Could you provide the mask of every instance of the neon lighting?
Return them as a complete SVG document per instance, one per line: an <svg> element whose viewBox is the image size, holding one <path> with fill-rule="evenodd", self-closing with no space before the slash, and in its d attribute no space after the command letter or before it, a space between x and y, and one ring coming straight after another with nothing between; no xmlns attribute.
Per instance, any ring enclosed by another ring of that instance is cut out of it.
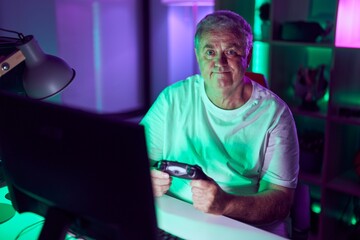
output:
<svg viewBox="0 0 360 240"><path fill-rule="evenodd" d="M262 4L270 1L268 0L255 0L255 7L254 22L253 31L254 39L261 39L262 37L262 29L261 31L262 20L260 18L260 13L259 9Z"/></svg>
<svg viewBox="0 0 360 240"><path fill-rule="evenodd" d="M176 6L214 6L214 0L162 0L162 3L167 5Z"/></svg>
<svg viewBox="0 0 360 240"><path fill-rule="evenodd" d="M269 44L262 42L258 41L254 41L253 46L253 53L251 71L256 73L260 73L264 75L267 80L269 80L269 68L268 70L269 62Z"/></svg>
<svg viewBox="0 0 360 240"><path fill-rule="evenodd" d="M320 214L321 210L321 207L319 203L313 203L311 206L312 213L313 212L317 214Z"/></svg>
<svg viewBox="0 0 360 240"><path fill-rule="evenodd" d="M359 12L360 6L360 0L340 0L339 2L337 16L336 34L335 41L335 46L340 47L349 47L360 48L360 16Z"/></svg>
<svg viewBox="0 0 360 240"><path fill-rule="evenodd" d="M193 6L181 7L172 5L168 7L168 53L168 67L169 71L168 82L170 84L185 78L188 76L199 72L194 52L193 38L195 33L197 23L206 15L214 11L212 6Z"/></svg>
<svg viewBox="0 0 360 240"><path fill-rule="evenodd" d="M325 102L328 102L329 100L329 91L328 88L323 98Z"/></svg>
<svg viewBox="0 0 360 240"><path fill-rule="evenodd" d="M360 102L359 94L357 90L355 89L350 89L350 90L343 91L345 90L339 91L337 92L335 97L337 102L341 103L342 105L355 106L359 106Z"/></svg>
<svg viewBox="0 0 360 240"><path fill-rule="evenodd" d="M96 109L101 111L103 106L102 99L103 99L102 94L102 73L101 52L102 52L101 47L100 15L100 6L98 2L94 2L92 6L93 14L93 39L94 61L94 71L95 89L96 95L95 93L96 103Z"/></svg>
<svg viewBox="0 0 360 240"><path fill-rule="evenodd" d="M355 216L354 215L351 219L351 223L352 225L356 225L358 221L357 220Z"/></svg>

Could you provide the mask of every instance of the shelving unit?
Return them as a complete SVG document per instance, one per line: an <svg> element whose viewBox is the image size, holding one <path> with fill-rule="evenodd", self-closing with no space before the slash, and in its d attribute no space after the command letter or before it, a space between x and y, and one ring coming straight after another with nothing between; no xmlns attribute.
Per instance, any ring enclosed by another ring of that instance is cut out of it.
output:
<svg viewBox="0 0 360 240"><path fill-rule="evenodd" d="M336 28L339 14L340 6L342 11L347 7L344 3L360 6L353 0L245 0L238 1L227 0L215 0L215 9L229 9L241 14L254 28L254 51L251 69L263 74L267 77L270 88L286 102L292 110L297 126L301 150L300 155L300 162L301 170L299 176L300 181L310 186L312 201L312 226L311 239L360 239L360 176L356 174L354 164L355 155L360 151L360 43L355 47L336 46L336 34L341 28ZM325 64L325 77L328 83L327 91L322 99L317 101L318 111L305 110L300 107L302 101L295 93L295 84L297 73L300 67L314 68ZM285 41L282 32L284 23L296 21L318 22L324 29L326 24L333 23L333 30L322 40L317 39L311 42L298 40ZM259 16L259 6L266 2L270 2L269 36L261 36L256 30L261 23ZM265 46L266 51L256 50L257 45ZM354 32L359 30L360 26L352 27ZM262 67L256 66L258 62L264 63Z"/></svg>

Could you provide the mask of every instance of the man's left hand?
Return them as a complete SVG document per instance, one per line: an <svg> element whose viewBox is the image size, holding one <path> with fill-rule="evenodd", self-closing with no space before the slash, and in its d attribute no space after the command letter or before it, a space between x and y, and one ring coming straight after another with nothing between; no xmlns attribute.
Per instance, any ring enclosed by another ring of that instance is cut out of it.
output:
<svg viewBox="0 0 360 240"><path fill-rule="evenodd" d="M221 189L219 185L213 180L192 180L190 184L192 188L192 198L194 207L199 210L203 212L219 215L223 214L229 198L229 195Z"/></svg>

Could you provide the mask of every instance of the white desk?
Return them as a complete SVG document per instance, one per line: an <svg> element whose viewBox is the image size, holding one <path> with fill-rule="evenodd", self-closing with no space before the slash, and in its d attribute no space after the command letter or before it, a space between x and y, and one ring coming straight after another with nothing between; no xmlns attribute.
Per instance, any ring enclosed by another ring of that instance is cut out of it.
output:
<svg viewBox="0 0 360 240"><path fill-rule="evenodd" d="M252 240L269 240L284 239L279 236L227 217L208 214L202 212L195 209L192 205L168 196L164 196L156 199L156 210L158 225L160 228L182 238L190 240L237 240L241 239Z"/></svg>
<svg viewBox="0 0 360 240"><path fill-rule="evenodd" d="M164 230L185 239L192 240L231 240L240 239L253 240L257 239L262 240L283 239L283 238L265 231L223 216L218 216L202 213L189 204L168 196L164 196L156 199L156 213L159 227ZM20 214L16 213L14 217L0 225L0 240L13 240L21 233L19 240L26 239L28 240L37 239L38 235L41 230L43 219L42 217L32 213L24 213ZM10 201L4 198L8 188L4 187L0 189L0 203L10 203ZM23 228L28 230L22 232Z"/></svg>

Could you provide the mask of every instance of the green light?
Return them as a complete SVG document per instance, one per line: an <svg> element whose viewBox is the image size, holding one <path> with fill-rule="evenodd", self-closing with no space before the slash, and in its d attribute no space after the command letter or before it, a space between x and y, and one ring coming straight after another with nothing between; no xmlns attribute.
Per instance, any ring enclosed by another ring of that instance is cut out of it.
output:
<svg viewBox="0 0 360 240"><path fill-rule="evenodd" d="M351 224L354 225L356 225L358 221L355 216L352 216L351 220Z"/></svg>
<svg viewBox="0 0 360 240"><path fill-rule="evenodd" d="M270 1L268 0L255 0L255 10L254 19L253 34L255 39L261 39L261 28L262 20L260 18L260 13L259 9L262 4Z"/></svg>
<svg viewBox="0 0 360 240"><path fill-rule="evenodd" d="M344 91L337 91L336 95L331 95L334 97L334 101L342 105L354 106L358 106L360 104L360 100L358 92L355 90L350 90L346 91L342 90Z"/></svg>
<svg viewBox="0 0 360 240"><path fill-rule="evenodd" d="M319 203L313 203L311 206L312 213L313 212L317 214L319 214L321 211L321 207Z"/></svg>
<svg viewBox="0 0 360 240"><path fill-rule="evenodd" d="M328 105L329 97L329 89L327 89L323 97L318 100L318 104L319 106L324 105Z"/></svg>
<svg viewBox="0 0 360 240"><path fill-rule="evenodd" d="M263 74L266 78L267 79L269 79L268 63L269 61L269 44L263 42L257 41L255 41L253 45L252 68L251 71L254 72Z"/></svg>
<svg viewBox="0 0 360 240"><path fill-rule="evenodd" d="M328 48L324 48L308 47L307 50L307 65L310 67L317 67L322 64L325 64L329 69L330 63L331 65L332 53L333 55L332 49Z"/></svg>
<svg viewBox="0 0 360 240"><path fill-rule="evenodd" d="M324 101L327 102L329 101L329 91L328 88L323 98Z"/></svg>

